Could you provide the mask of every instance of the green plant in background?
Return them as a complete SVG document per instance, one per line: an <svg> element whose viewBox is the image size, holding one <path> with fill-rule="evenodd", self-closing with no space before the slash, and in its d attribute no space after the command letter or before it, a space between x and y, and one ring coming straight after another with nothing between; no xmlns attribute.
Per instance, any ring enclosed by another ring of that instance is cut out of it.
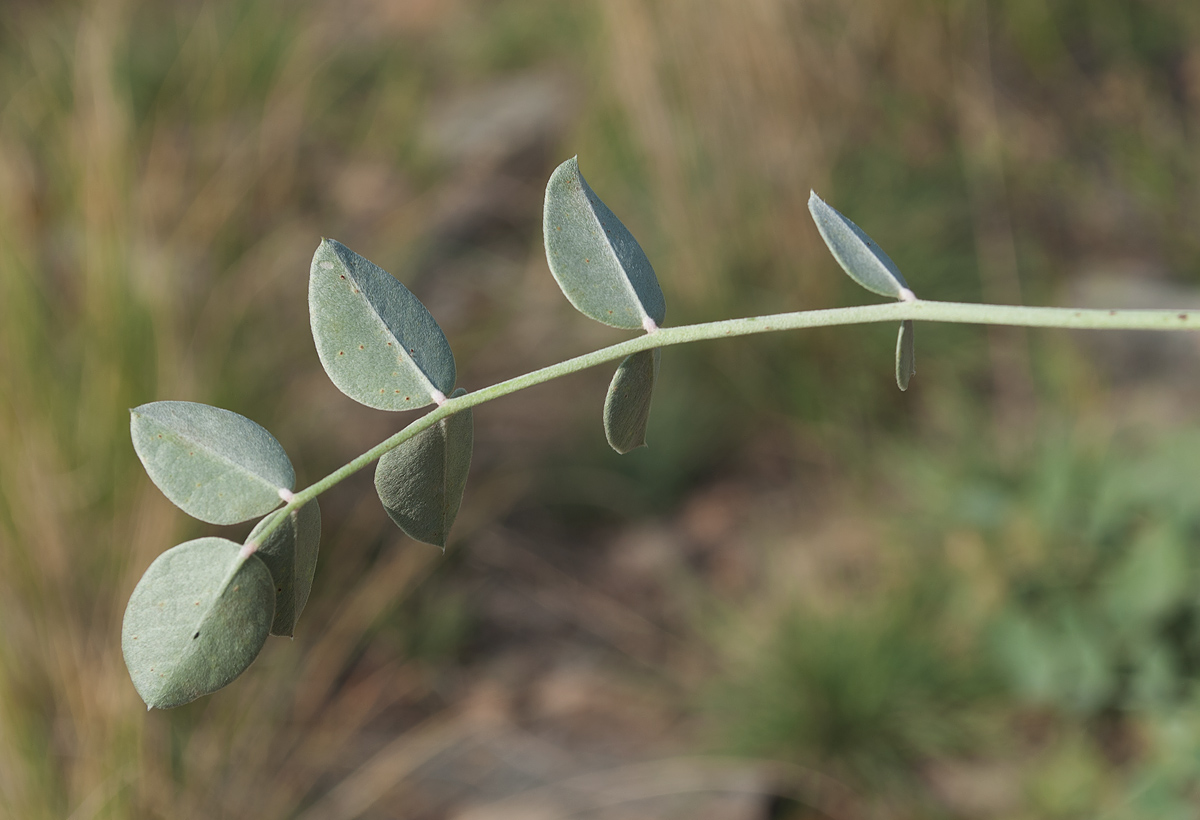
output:
<svg viewBox="0 0 1200 820"><path fill-rule="evenodd" d="M643 445L661 348L688 342L811 327L898 321L895 380L903 391L914 373L914 320L1073 328L1194 329L1200 321L1200 312L1085 310L944 303L917 299L892 260L856 225L812 194L808 207L824 240L843 269L863 288L897 300L891 304L788 313L663 329L665 302L653 270L638 242L594 193L571 158L554 171L547 188L543 224L548 265L564 294L584 315L616 328L645 330L644 335L471 392L455 388L455 361L444 333L420 301L388 273L334 240L322 240L311 263L309 289L310 323L321 362L334 384L349 397L372 408L395 411L435 406L432 411L314 484L295 492L295 472L281 445L262 426L227 410L188 402L158 401L130 411L134 446L151 479L180 509L210 524L233 524L265 515L242 545L217 537L198 538L170 549L153 562L131 595L122 630L123 653L135 686L149 707L172 708L228 685L258 656L269 634L291 635L312 584L320 531L317 496L377 459L376 487L387 514L413 539L444 547L463 495L473 447L473 406L609 361L621 359L602 412L606 438L620 454Z"/></svg>

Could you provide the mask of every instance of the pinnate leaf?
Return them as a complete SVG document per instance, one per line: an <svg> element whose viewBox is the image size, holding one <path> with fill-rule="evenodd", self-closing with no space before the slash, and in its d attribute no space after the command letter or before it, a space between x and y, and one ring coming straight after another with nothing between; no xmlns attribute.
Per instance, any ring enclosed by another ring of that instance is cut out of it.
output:
<svg viewBox="0 0 1200 820"><path fill-rule="evenodd" d="M435 425L406 441L380 458L375 475L375 485L386 512L405 533L416 540L445 548L449 531L460 507L469 470L473 446L473 414L469 408L437 421ZM466 391L458 390L451 398L464 395Z"/></svg>
<svg viewBox="0 0 1200 820"><path fill-rule="evenodd" d="M828 205L812 192L808 203L810 212L823 239L839 264L852 279L864 288L877 294L898 299L912 298L905 281L896 265L880 247L854 223Z"/></svg>
<svg viewBox="0 0 1200 820"><path fill-rule="evenodd" d="M655 349L632 354L621 362L610 384L604 407L604 425L606 437L610 445L616 452L623 454L645 445L645 434L648 423L652 393L658 373L661 351Z"/></svg>
<svg viewBox="0 0 1200 820"><path fill-rule="evenodd" d="M315 499L287 513L287 519L271 532L265 541L258 546L256 554L268 568L274 582L275 594L275 607L271 635L293 636L295 625L308 599L315 573L321 532L321 517L318 504ZM247 539L247 543L256 541L259 532L284 511L276 511L258 523Z"/></svg>
<svg viewBox="0 0 1200 820"><path fill-rule="evenodd" d="M619 328L652 330L664 321L665 302L656 276L643 250L628 230L592 190L579 171L576 157L564 162L554 171L547 186L544 211L544 233L547 258L552 273L568 300L582 313L602 323Z"/></svg>
<svg viewBox="0 0 1200 820"><path fill-rule="evenodd" d="M442 330L424 305L389 273L335 241L326 239L318 246L310 268L309 302L311 327L320 360L333 383L350 398L373 408L395 411L416 409L442 400L453 388L456 376L454 357Z"/></svg>
<svg viewBox="0 0 1200 820"><path fill-rule="evenodd" d="M222 538L208 537L182 543L159 556L149 567L132 594L125 613L122 631L122 647L125 661L137 691L149 708L173 708L222 688L241 674L260 653L272 623L275 594L269 570L256 556L243 557L239 545Z"/></svg>
<svg viewBox="0 0 1200 820"><path fill-rule="evenodd" d="M234 412L198 403L175 401L159 401L131 409L131 434L134 447L150 478L170 500L190 515L213 524L234 524L263 515L280 504L280 490L290 491L294 487L295 472L283 448L271 434L258 424Z"/></svg>
<svg viewBox="0 0 1200 820"><path fill-rule="evenodd" d="M898 386L902 391L906 391L911 377L915 374L915 353L913 329L913 322L905 319L900 326L897 342L896 357L896 378Z"/></svg>

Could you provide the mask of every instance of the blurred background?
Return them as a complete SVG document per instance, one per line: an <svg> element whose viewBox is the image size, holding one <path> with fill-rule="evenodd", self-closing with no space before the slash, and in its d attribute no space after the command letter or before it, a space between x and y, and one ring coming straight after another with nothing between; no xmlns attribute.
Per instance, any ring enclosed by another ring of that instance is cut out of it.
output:
<svg viewBox="0 0 1200 820"><path fill-rule="evenodd" d="M282 440L305 486L409 422L347 400L324 377L308 331L307 264L321 236L335 237L392 272L424 301L447 332L468 391L623 338L573 312L549 275L540 242L541 201L548 173L570 155L648 251L667 295L668 325L874 301L840 273L805 210L810 187L873 234L926 299L1106 306L1200 307L1200 4L1167 0L222 0L5 1L0 30L0 815L16 818L712 818L1192 818L1200 808L1200 350L1194 337L918 326L918 373L906 395L893 385L894 327L833 328L671 348L664 353L647 448L620 458L606 447L599 417L610 368L542 386L476 410L476 453L463 509L446 553L407 540L384 516L366 471L322 497L323 547L313 594L293 641L273 638L251 669L224 691L173 711L146 713L120 658L120 619L135 582L160 551L203 533L242 539L251 527L212 528L186 518L148 482L129 443L127 408L162 398L210 402L256 419Z"/></svg>

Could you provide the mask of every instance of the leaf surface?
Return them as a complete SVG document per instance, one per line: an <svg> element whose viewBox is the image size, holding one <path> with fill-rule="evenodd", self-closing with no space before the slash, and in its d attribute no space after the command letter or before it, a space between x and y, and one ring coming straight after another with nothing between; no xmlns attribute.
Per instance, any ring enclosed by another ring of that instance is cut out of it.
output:
<svg viewBox="0 0 1200 820"><path fill-rule="evenodd" d="M821 236L839 264L854 281L866 289L880 295L902 299L908 289L904 278L893 261L865 232L839 212L825 203L813 191L809 200L809 209Z"/></svg>
<svg viewBox="0 0 1200 820"><path fill-rule="evenodd" d="M632 354L621 362L610 384L604 407L604 429L609 444L617 453L624 454L645 445L645 434L648 423L652 394L658 372L662 351L656 349Z"/></svg>
<svg viewBox="0 0 1200 820"><path fill-rule="evenodd" d="M473 414L470 408L445 418L382 456L376 468L375 483L378 494L388 515L408 535L416 540L444 548L451 527L459 509L467 480L473 447ZM465 395L465 391L458 390L453 396Z"/></svg>
<svg viewBox="0 0 1200 820"><path fill-rule="evenodd" d="M268 431L248 418L227 410L197 403L177 401L159 401L131 409L131 434L134 447L152 481L174 503L190 515L212 524L234 524L263 515L280 504L279 490L291 490L295 482L294 470L282 446Z"/></svg>
<svg viewBox="0 0 1200 820"><path fill-rule="evenodd" d="M656 276L643 250L628 230L592 190L579 171L576 157L564 162L554 171L547 186L544 210L544 239L549 267L564 294L579 311L604 324L624 329L652 328L661 324L665 316L665 301Z"/></svg>
<svg viewBox="0 0 1200 820"><path fill-rule="evenodd" d="M901 323L898 335L896 353L896 378L899 388L903 391L907 390L911 378L915 373L915 358L914 329L912 320L906 320Z"/></svg>
<svg viewBox="0 0 1200 820"><path fill-rule="evenodd" d="M310 269L309 303L311 327L320 360L331 380L342 392L358 402L374 408L395 411L415 409L441 401L453 388L456 376L454 357L442 330L424 305L389 273L335 241L325 239L315 252Z"/></svg>
<svg viewBox="0 0 1200 820"><path fill-rule="evenodd" d="M241 558L240 546L223 538L209 537L186 542L163 553L152 563L135 588L126 609L122 630L122 649L134 686L148 707L165 709L181 705L226 686L245 670L261 651L272 622L275 594L268 569L257 557Z"/></svg>
<svg viewBox="0 0 1200 820"><path fill-rule="evenodd" d="M290 637L309 596L316 568L321 529L321 517L318 504L315 499L288 513L286 520L268 536L266 541L258 546L256 554L270 571L275 586L275 608L271 634ZM279 510L260 521L249 535L247 542L256 540L257 535L271 521L284 512Z"/></svg>

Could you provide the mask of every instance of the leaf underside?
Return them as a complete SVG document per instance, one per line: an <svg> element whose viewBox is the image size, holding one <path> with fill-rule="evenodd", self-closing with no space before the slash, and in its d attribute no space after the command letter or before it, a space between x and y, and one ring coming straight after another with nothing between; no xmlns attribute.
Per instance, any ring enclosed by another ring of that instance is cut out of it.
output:
<svg viewBox="0 0 1200 820"><path fill-rule="evenodd" d="M880 295L901 299L907 285L897 266L883 250L863 231L854 223L822 200L813 191L809 200L809 210L824 241L839 264L854 281L866 289Z"/></svg>
<svg viewBox="0 0 1200 820"><path fill-rule="evenodd" d="M896 353L896 378L899 388L903 391L907 390L911 378L915 373L915 350L913 321L906 320L901 323L898 335Z"/></svg>
<svg viewBox="0 0 1200 820"><path fill-rule="evenodd" d="M279 491L293 489L295 481L294 470L282 446L269 432L251 420L231 411L193 402L161 401L143 405L131 410L131 434L134 447L151 480L174 503L190 515L212 524L234 524L263 515L280 504Z"/></svg>
<svg viewBox="0 0 1200 820"><path fill-rule="evenodd" d="M378 494L388 515L410 538L444 548L451 527L460 507L468 475L473 445L473 414L469 408L445 418L382 456L376 468L375 483ZM457 391L455 395L462 395L466 391Z"/></svg>
<svg viewBox="0 0 1200 820"><path fill-rule="evenodd" d="M286 521L273 531L255 553L267 567L273 579L275 591L275 611L270 634L290 637L309 596L316 568L321 530L321 517L318 504L315 499L288 513ZM257 535L269 522L283 512L279 511L261 520L247 538L247 542L255 540Z"/></svg>
<svg viewBox="0 0 1200 820"><path fill-rule="evenodd" d="M645 436L648 423L652 394L657 376L661 354L659 349L634 353L622 361L612 379L606 398L603 415L606 438L611 447L621 455L646 445Z"/></svg>
<svg viewBox="0 0 1200 820"><path fill-rule="evenodd" d="M372 408L394 411L417 409L437 401L453 389L456 377L454 357L442 330L424 305L389 273L335 241L325 239L315 252L310 269L309 305L311 326L320 361L336 387L353 399Z"/></svg>
<svg viewBox="0 0 1200 820"><path fill-rule="evenodd" d="M648 321L660 326L665 318L665 301L656 276L643 250L628 230L591 189L579 171L576 157L564 162L554 171L547 186L544 209L544 241L550 269L566 297L580 312L604 324L625 329L649 328Z"/></svg>
<svg viewBox="0 0 1200 820"><path fill-rule="evenodd" d="M268 635L273 615L275 595L269 571L257 557L240 558L240 546L224 538L208 537L186 542L166 551L151 564L136 587L127 606L122 627L122 651L135 688L150 708L173 708L224 687L241 674L259 654Z"/></svg>

